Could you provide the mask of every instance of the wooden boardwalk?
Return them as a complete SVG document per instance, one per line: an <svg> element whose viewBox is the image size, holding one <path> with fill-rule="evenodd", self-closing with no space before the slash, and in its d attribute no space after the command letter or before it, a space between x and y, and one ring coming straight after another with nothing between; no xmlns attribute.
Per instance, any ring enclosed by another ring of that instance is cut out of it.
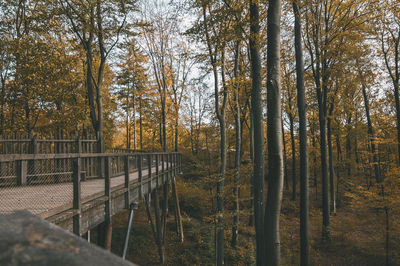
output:
<svg viewBox="0 0 400 266"><path fill-rule="evenodd" d="M84 154L80 153L54 154L12 154L0 155L0 181L2 181L0 188L0 215L9 214L19 210L26 210L64 228L76 234L81 235L94 228L103 222L110 223L111 217L122 209L129 208L130 204L139 201L146 195L150 194L155 188L172 180L179 171L181 163L180 153L143 153L137 153ZM87 179L88 169L91 169L91 173ZM103 168L103 174L98 170Z"/></svg>
<svg viewBox="0 0 400 266"><path fill-rule="evenodd" d="M0 214L7 214L19 210L26 210L47 219L48 213L52 213L53 210L67 209L72 208L73 200L73 183L50 184L16 187L0 188ZM81 181L81 197L82 203L104 196L105 188L105 183L104 179L91 179L93 180ZM112 191L125 184L125 175L116 176L111 178L111 189ZM137 184L139 176L137 171L129 174L129 182ZM144 169L143 179L147 177L148 169ZM152 167L151 172L155 173L157 167ZM159 169L163 166L160 164Z"/></svg>

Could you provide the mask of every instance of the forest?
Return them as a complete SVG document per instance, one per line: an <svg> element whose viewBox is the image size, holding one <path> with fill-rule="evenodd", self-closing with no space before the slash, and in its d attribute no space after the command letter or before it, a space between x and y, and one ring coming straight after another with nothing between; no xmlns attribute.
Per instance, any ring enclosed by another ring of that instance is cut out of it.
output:
<svg viewBox="0 0 400 266"><path fill-rule="evenodd" d="M103 153L113 148L141 151L176 151L183 155L183 171L177 180L184 235L176 234L173 214L169 215L162 242L153 238L144 206L140 206L133 220L128 261L145 265L400 265L400 4L398 0L245 0L0 0L0 139L24 137L45 138L96 135L97 152ZM128 212L123 212L115 218L112 251L120 256Z"/></svg>

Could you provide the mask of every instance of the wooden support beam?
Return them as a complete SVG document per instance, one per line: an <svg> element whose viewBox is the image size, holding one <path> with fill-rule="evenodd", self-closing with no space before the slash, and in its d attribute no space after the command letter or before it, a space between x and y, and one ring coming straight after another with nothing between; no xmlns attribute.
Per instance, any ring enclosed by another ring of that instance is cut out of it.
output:
<svg viewBox="0 0 400 266"><path fill-rule="evenodd" d="M166 228L166 223L168 212L168 203L169 185L170 181L168 179L163 185L164 198L162 210L162 233L162 244L163 246L165 242Z"/></svg>
<svg viewBox="0 0 400 266"><path fill-rule="evenodd" d="M160 258L160 263L163 264L165 263L164 247L162 239L164 238L163 235L161 219L160 218L159 207L158 188L155 188L152 193L153 208L154 208L156 227L156 234L157 236L155 240L158 247L158 250Z"/></svg>
<svg viewBox="0 0 400 266"><path fill-rule="evenodd" d="M77 214L73 216L73 233L79 236L81 235L81 184L80 180L81 166L81 159L76 157L73 161L73 177L72 175L73 181L73 209L77 211L76 212Z"/></svg>
<svg viewBox="0 0 400 266"><path fill-rule="evenodd" d="M172 191L174 199L175 211L175 219L177 232L180 242L182 242L184 241L184 237L182 220L181 216L180 209L179 199L176 187L176 180L174 175L172 178Z"/></svg>

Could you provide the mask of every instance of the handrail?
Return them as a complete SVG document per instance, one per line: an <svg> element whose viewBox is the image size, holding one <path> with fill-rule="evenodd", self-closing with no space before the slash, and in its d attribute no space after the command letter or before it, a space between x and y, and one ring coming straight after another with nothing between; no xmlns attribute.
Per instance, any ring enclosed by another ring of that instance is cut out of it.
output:
<svg viewBox="0 0 400 266"><path fill-rule="evenodd" d="M143 153L139 152L137 153L77 153L55 154L8 154L0 155L0 162L7 162L19 160L33 160L56 159L64 159L85 158L97 158L106 157L127 156L142 155L147 154L151 155L174 154L181 154L178 152L149 152Z"/></svg>

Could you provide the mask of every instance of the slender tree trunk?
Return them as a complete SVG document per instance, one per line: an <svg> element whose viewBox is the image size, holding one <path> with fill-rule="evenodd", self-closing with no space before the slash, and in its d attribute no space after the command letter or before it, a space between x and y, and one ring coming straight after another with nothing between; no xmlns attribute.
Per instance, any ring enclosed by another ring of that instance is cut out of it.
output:
<svg viewBox="0 0 400 266"><path fill-rule="evenodd" d="M140 95L139 102L139 130L140 146L140 150L143 151L143 131L142 114L142 98Z"/></svg>
<svg viewBox="0 0 400 266"><path fill-rule="evenodd" d="M136 102L135 93L133 93L132 98L132 104L133 112L132 117L133 135L133 139L134 149L136 152L137 148L137 144L136 127Z"/></svg>
<svg viewBox="0 0 400 266"><path fill-rule="evenodd" d="M336 178L337 176L336 183L336 199L339 203L340 202L339 193L340 175L340 167L342 160L342 153L340 141L340 128L338 128L338 132L339 131L336 135L336 141L337 157L337 161Z"/></svg>
<svg viewBox="0 0 400 266"><path fill-rule="evenodd" d="M253 112L251 106L250 107L250 117L249 138L249 154L250 160L254 169L254 125ZM251 175L250 180L250 210L249 221L248 225L253 227L254 221L254 174L253 169Z"/></svg>
<svg viewBox="0 0 400 266"><path fill-rule="evenodd" d="M218 104L216 105L217 115L220 127L220 136L221 134L220 143L220 156L221 160L220 173L219 179L217 185L217 208L218 215L217 223L218 221L217 230L217 265L224 265L224 203L223 194L224 182L226 167L227 160L226 155L226 126L225 115L226 91L224 77L224 65L221 68L224 90L224 102L220 112L219 109ZM214 93L218 94L218 90Z"/></svg>
<svg viewBox="0 0 400 266"><path fill-rule="evenodd" d="M283 182L283 155L281 121L281 88L280 65L280 30L281 0L270 0L268 9L267 30L268 34L267 51L267 109L268 125L267 129L268 141L268 190L264 221L265 225L265 234L264 239L265 243L266 265L280 265L280 231L279 226L282 196Z"/></svg>
<svg viewBox="0 0 400 266"><path fill-rule="evenodd" d="M176 118L175 127L175 135L174 133L175 137L175 152L178 152L178 135L179 121L179 117Z"/></svg>
<svg viewBox="0 0 400 266"><path fill-rule="evenodd" d="M126 149L130 150L130 130L129 113L129 93L127 93L126 101Z"/></svg>
<svg viewBox="0 0 400 266"><path fill-rule="evenodd" d="M370 138L371 150L373 157L373 161L375 176L376 182L380 183L381 179L378 158L378 156L376 150L375 141L375 137L371 119L370 114L368 96L367 97L366 87L362 84L362 89L364 104L367 119L368 133Z"/></svg>
<svg viewBox="0 0 400 266"><path fill-rule="evenodd" d="M159 123L159 141L161 149L164 151L163 138L163 127L162 123L163 122Z"/></svg>
<svg viewBox="0 0 400 266"><path fill-rule="evenodd" d="M5 78L2 74L1 79L1 91L0 102L1 106L0 115L0 135L2 135L4 134L5 126L5 119L4 110L6 97L5 92L5 86L6 88L5 82Z"/></svg>
<svg viewBox="0 0 400 266"><path fill-rule="evenodd" d="M385 211L385 230L386 228L385 244L386 266L389 266L390 264L390 257L389 253L390 249L389 250L390 235L389 218L389 209L386 205L384 209Z"/></svg>
<svg viewBox="0 0 400 266"><path fill-rule="evenodd" d="M167 88L163 87L163 92L162 109L162 148L165 153L167 150L167 144L166 127L166 89Z"/></svg>
<svg viewBox="0 0 400 266"><path fill-rule="evenodd" d="M234 99L235 105L235 135L236 139L235 148L235 165L234 188L234 200L235 198L234 207L234 223L232 229L232 239L231 244L235 249L237 241L238 236L239 222L239 188L240 174L241 152L241 134L240 111L240 106L239 99L240 87L237 80L236 81L236 87ZM238 67L239 55L240 41L236 41L235 46L235 54L234 71L234 75L235 79L239 78L238 77Z"/></svg>
<svg viewBox="0 0 400 266"><path fill-rule="evenodd" d="M400 100L399 96L400 76L400 31L397 32L397 38L395 33L391 31L391 35L393 42L392 48L385 49L383 34L381 40L382 50L384 54L385 65L390 76L393 84L393 90L395 102L396 115L397 137L398 159L398 165L400 165ZM393 56L393 61L394 65L393 68L389 65L389 61L388 56ZM393 49L392 54L389 53L389 49Z"/></svg>
<svg viewBox="0 0 400 266"><path fill-rule="evenodd" d="M292 149L292 199L293 201L296 200L296 150L295 145L294 126L294 118L292 114L290 113L289 112L290 128L291 143Z"/></svg>
<svg viewBox="0 0 400 266"><path fill-rule="evenodd" d="M304 75L304 67L301 34L301 24L300 13L297 5L297 1L293 1L293 10L295 17L295 49L296 55L297 97L299 120L300 157L300 266L306 266L310 265L309 252L309 194L308 190L309 184L308 147L307 140L307 120L305 96Z"/></svg>
<svg viewBox="0 0 400 266"><path fill-rule="evenodd" d="M351 149L352 151L350 132L351 134L351 121L352 119L351 114L346 121L347 122L346 129L347 127L346 144L346 158L347 174L349 178L351 175L352 164L351 163L352 156L351 155Z"/></svg>
<svg viewBox="0 0 400 266"><path fill-rule="evenodd" d="M264 234L264 229L263 225L264 221L264 212L263 208L264 202L264 136L263 121L262 98L261 63L259 41L260 36L259 11L259 5L257 0L250 0L250 36L249 45L250 49L251 71L252 82L251 99L254 127L254 156L253 171L254 193L254 210L255 220L256 242L256 259L257 265L265 265Z"/></svg>
<svg viewBox="0 0 400 266"><path fill-rule="evenodd" d="M283 118L281 123L282 127L282 133L283 151L284 169L284 178L285 188L288 192L289 190L289 183L287 171L287 155L286 146L285 137L285 133L283 125Z"/></svg>
<svg viewBox="0 0 400 266"><path fill-rule="evenodd" d="M330 111L330 115L327 119L328 149L329 168L330 194L330 210L331 214L336 214L336 207L335 180L335 176L333 162L333 157L332 138L331 121L332 112L334 111Z"/></svg>
<svg viewBox="0 0 400 266"><path fill-rule="evenodd" d="M225 79L224 52L224 47L221 47L221 55L220 62L223 64L220 66L223 88L223 97L222 104L220 103L218 75L217 53L217 49L213 52L211 41L208 30L207 16L206 13L207 4L203 2L202 10L203 12L203 20L205 31L206 42L211 65L212 65L214 80L214 87L215 109L216 115L219 123L220 135L220 157L221 161L220 170L220 174L217 183L217 225L216 232L217 230L216 245L216 264L219 266L224 264L224 207L223 194L224 180L226 168L226 130L225 111L227 99L227 91Z"/></svg>
<svg viewBox="0 0 400 266"><path fill-rule="evenodd" d="M326 119L325 115L323 111L323 107L321 105L319 112L320 136L320 153L322 177L322 201L323 223L322 234L324 239L329 239L329 200L328 179L329 179L328 175L327 158L326 127Z"/></svg>

